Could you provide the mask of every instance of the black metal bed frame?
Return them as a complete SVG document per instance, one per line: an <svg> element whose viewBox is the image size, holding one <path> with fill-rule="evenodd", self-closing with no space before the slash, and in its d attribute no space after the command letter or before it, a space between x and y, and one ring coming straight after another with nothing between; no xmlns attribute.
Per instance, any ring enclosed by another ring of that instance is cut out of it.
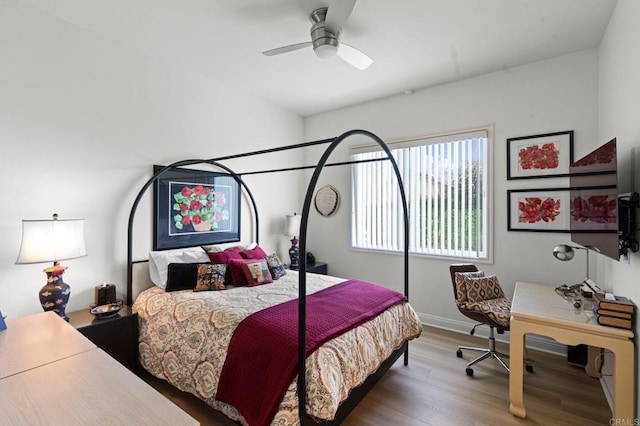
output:
<svg viewBox="0 0 640 426"><path fill-rule="evenodd" d="M311 169L315 169L308 186L301 216L299 247L300 253L306 253L307 228L313 195L323 167L347 165L375 161L390 161L394 170L402 203L404 231L404 294L408 299L409 293L409 267L408 263L409 237L408 211L406 197L400 173L397 164L388 147L379 137L368 131L356 129L344 133L338 137L268 149L204 160L194 159L178 161L159 169L142 187L135 198L129 215L127 239L127 287L126 302L128 306L132 306L133 264L133 232L135 213L144 194L163 172L171 168L200 164L210 164L227 172L244 188L252 204L255 222L255 242L259 243L259 217L256 202L250 190L240 176L245 175ZM237 173L219 162L221 161L307 147L322 144L330 144L315 166L306 166ZM298 371L297 388L299 416L302 425L318 423L306 413L305 395L306 359L305 347L306 313L306 256L302 256L298 269L299 275L298 282L299 286L298 305L299 310L298 327ZM380 146L387 156L381 159L327 163L331 154L339 144L352 135L367 136ZM363 384L352 390L349 396L340 406L333 420L323 424L339 424L395 362L404 353L404 365L408 365L408 342L404 342L402 346L394 351L388 359L384 361L378 369L367 378Z"/></svg>

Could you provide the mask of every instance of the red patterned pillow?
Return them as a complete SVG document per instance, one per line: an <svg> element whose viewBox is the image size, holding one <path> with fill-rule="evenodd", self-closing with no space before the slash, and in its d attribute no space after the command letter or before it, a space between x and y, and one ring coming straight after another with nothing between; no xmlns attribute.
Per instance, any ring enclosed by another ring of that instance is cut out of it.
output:
<svg viewBox="0 0 640 426"><path fill-rule="evenodd" d="M263 259L267 257L267 256L263 249L258 246L254 248L240 251L240 255L245 259Z"/></svg>
<svg viewBox="0 0 640 426"><path fill-rule="evenodd" d="M273 282L267 263L265 259L257 259L255 260L247 260L241 264L242 270L247 282L247 286L255 286L269 283Z"/></svg>

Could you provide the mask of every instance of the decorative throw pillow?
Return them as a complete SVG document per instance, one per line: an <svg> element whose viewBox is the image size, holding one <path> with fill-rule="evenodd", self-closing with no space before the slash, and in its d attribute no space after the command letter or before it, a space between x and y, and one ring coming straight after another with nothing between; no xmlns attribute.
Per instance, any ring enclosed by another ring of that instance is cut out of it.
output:
<svg viewBox="0 0 640 426"><path fill-rule="evenodd" d="M194 287L194 291L208 291L225 290L226 288L224 282L227 265L225 264L199 264L197 270L196 286Z"/></svg>
<svg viewBox="0 0 640 426"><path fill-rule="evenodd" d="M246 262L251 260L245 259L230 259L227 268L225 283L227 285L231 284L235 286L243 286L248 284L248 283L243 270L242 265Z"/></svg>
<svg viewBox="0 0 640 426"><path fill-rule="evenodd" d="M157 251L151 251L149 254L149 270L151 280L158 286L162 288L166 287L168 276L168 265L171 263L204 263L209 261L207 254L201 247L186 248L173 250Z"/></svg>
<svg viewBox="0 0 640 426"><path fill-rule="evenodd" d="M220 252L208 252L207 254L212 264L229 264L230 260L235 259L242 259L239 248L233 247L235 248L225 250ZM231 273L231 268L227 267L225 275L225 284L233 284L233 279Z"/></svg>
<svg viewBox="0 0 640 426"><path fill-rule="evenodd" d="M240 256L241 254L242 258L249 259L263 259L267 257L267 256L263 249L258 246L256 246L253 248L240 251Z"/></svg>
<svg viewBox="0 0 640 426"><path fill-rule="evenodd" d="M477 271L473 272L455 272L456 296L456 304L463 306L467 301L467 291L466 278L473 278L484 277L485 275L484 271Z"/></svg>
<svg viewBox="0 0 640 426"><path fill-rule="evenodd" d="M467 294L467 303L473 303L494 299L505 298L505 296L499 284L498 278L494 275L475 278L466 278L465 282Z"/></svg>
<svg viewBox="0 0 640 426"><path fill-rule="evenodd" d="M269 283L273 282L267 263L265 259L257 259L255 260L247 260L241 264L241 267L246 280L248 286L255 286Z"/></svg>
<svg viewBox="0 0 640 426"><path fill-rule="evenodd" d="M170 292L182 290L192 290L196 287L198 272L198 267L204 263L168 263L167 281L165 289L166 292Z"/></svg>
<svg viewBox="0 0 640 426"><path fill-rule="evenodd" d="M274 253L266 257L266 260L271 274L273 279L276 280L287 274L286 273L286 269L284 264L279 258L276 253Z"/></svg>

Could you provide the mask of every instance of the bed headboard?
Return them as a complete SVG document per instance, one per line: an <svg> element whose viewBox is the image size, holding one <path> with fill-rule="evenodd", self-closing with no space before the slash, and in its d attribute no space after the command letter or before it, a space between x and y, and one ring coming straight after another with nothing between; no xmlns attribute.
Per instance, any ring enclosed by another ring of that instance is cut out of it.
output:
<svg viewBox="0 0 640 426"><path fill-rule="evenodd" d="M144 260L142 261L136 261L132 262L132 284L131 293L132 301L135 301L138 295L143 291L156 285L151 281L149 270L149 260Z"/></svg>

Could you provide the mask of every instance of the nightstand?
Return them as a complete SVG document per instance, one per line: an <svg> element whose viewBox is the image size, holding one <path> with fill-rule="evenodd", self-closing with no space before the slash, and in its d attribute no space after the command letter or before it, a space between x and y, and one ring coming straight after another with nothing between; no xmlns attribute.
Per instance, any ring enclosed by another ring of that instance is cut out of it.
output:
<svg viewBox="0 0 640 426"><path fill-rule="evenodd" d="M90 313L88 309L67 313L71 325L100 348L130 370L135 372L137 367L138 349L138 318L137 313L133 313L131 307L124 305L116 316L109 318L105 318L99 319Z"/></svg>
<svg viewBox="0 0 640 426"><path fill-rule="evenodd" d="M316 262L312 264L307 264L306 272L327 275L328 273L328 267L327 263L320 262ZM288 265L287 268L291 268ZM294 269L292 270L298 270L296 269L298 268Z"/></svg>

